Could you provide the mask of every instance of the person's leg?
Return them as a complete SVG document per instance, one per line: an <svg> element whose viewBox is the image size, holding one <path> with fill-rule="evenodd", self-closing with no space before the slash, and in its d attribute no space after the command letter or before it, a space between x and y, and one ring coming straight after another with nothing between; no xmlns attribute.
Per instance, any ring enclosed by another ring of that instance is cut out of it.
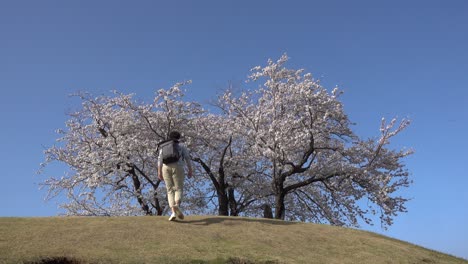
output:
<svg viewBox="0 0 468 264"><path fill-rule="evenodd" d="M164 165L163 165L163 176L167 191L168 203L171 209L173 216L176 213L174 209L175 201L174 177L173 168L170 167L172 166ZM170 220L172 220L173 217L171 216Z"/></svg>
<svg viewBox="0 0 468 264"><path fill-rule="evenodd" d="M174 192L175 205L180 206L183 197L184 179L185 179L183 167L181 165L177 165L176 169L175 167L175 172L173 176Z"/></svg>
<svg viewBox="0 0 468 264"><path fill-rule="evenodd" d="M175 211L177 215L180 219L184 219L184 215L180 209L180 205L182 201L183 196L184 180L185 179L183 167L181 165L177 165L174 172L173 176L174 184L174 190L175 208L174 212Z"/></svg>

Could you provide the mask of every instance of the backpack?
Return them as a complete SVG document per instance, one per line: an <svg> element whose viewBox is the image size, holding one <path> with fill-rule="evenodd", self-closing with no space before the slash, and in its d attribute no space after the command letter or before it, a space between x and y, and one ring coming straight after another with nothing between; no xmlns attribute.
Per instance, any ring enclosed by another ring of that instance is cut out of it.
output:
<svg viewBox="0 0 468 264"><path fill-rule="evenodd" d="M178 142L177 142L173 140L167 140L169 141L164 141L160 143L160 145L162 153L162 161L164 164L168 164L173 163L179 161L180 157Z"/></svg>

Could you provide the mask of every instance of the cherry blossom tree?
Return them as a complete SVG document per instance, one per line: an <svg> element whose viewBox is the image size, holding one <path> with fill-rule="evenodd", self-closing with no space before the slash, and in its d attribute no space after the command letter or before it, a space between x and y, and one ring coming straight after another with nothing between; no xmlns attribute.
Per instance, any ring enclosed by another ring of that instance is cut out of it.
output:
<svg viewBox="0 0 468 264"><path fill-rule="evenodd" d="M82 102L82 109L70 115L70 119L66 124L68 130L59 130L60 137L57 145L45 150L46 161L42 166L57 161L65 163L71 169L66 175L59 177L49 177L41 185L48 189L48 199L52 198L65 191L69 202L60 206L70 215L161 215L167 208L164 189L161 189L161 183L157 176L157 162L158 142L164 140L172 129L184 130L190 127L194 118L203 112L199 104L181 101L183 94L180 88L183 82L167 90L159 90L151 104L136 103L132 95L125 95L117 92L111 97L102 96L94 98L84 93L78 94ZM188 199L196 199L189 195Z"/></svg>
<svg viewBox="0 0 468 264"><path fill-rule="evenodd" d="M263 80L259 87L254 89L246 89L241 95L234 95L229 89L224 93L219 104L232 121L232 129L243 135L246 142L251 142L250 148L257 158L256 163L268 168L262 179L269 182L269 190L265 193L265 185L259 186L258 199L262 199L274 209L274 217L278 219L294 219L318 222L326 222L336 225L358 225L358 218L370 223L369 215L380 214L382 226L391 225L393 217L398 213L407 211L404 205L408 199L398 195L397 191L409 185L408 172L405 168L402 160L413 152L409 150L393 150L389 148L390 139L399 133L409 125L409 120L403 120L397 126L395 118L388 125L383 119L380 130L381 138L369 139L362 139L353 133L350 122L339 99L340 91L336 88L330 93L308 73L304 74L302 70L287 69L284 65L288 59L284 54L276 63L269 59L267 66L253 68L248 80L255 83ZM370 202L368 207L362 206L363 199Z"/></svg>

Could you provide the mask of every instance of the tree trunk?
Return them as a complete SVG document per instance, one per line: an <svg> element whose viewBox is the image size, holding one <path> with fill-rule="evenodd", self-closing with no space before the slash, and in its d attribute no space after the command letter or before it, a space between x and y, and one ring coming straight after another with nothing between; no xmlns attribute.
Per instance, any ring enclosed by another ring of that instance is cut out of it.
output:
<svg viewBox="0 0 468 264"><path fill-rule="evenodd" d="M159 198L158 200L157 194L155 191L154 196L154 207L156 210L156 214L159 216L161 216L163 212L163 208L160 205Z"/></svg>
<svg viewBox="0 0 468 264"><path fill-rule="evenodd" d="M141 183L136 174L135 170L132 168L129 172L132 178L135 191L137 195L137 200L140 205L142 210L144 211L146 215L153 215L148 205L144 202L141 191Z"/></svg>
<svg viewBox="0 0 468 264"><path fill-rule="evenodd" d="M227 195L224 190L217 190L218 196L218 215L223 216L229 216L229 200Z"/></svg>
<svg viewBox="0 0 468 264"><path fill-rule="evenodd" d="M226 184L224 181L224 172L221 166L220 168L218 178L216 176L212 171L210 167L202 160L199 158L192 159L201 165L210 178L215 188L217 193L218 205L218 215L227 216L229 215L229 201L228 197L226 193Z"/></svg>
<svg viewBox="0 0 468 264"><path fill-rule="evenodd" d="M228 196L230 212L230 216L238 216L239 212L238 213L238 208L236 198L235 200L234 188L230 187L228 189Z"/></svg>
<svg viewBox="0 0 468 264"><path fill-rule="evenodd" d="M263 212L263 216L264 218L273 219L273 215L271 206L267 204L265 204L262 206L264 211Z"/></svg>
<svg viewBox="0 0 468 264"><path fill-rule="evenodd" d="M279 219L284 220L285 218L285 204L284 206L285 194L286 194L283 190L281 193L277 194L276 193L275 202L275 207L276 205L275 214L275 219Z"/></svg>
<svg viewBox="0 0 468 264"><path fill-rule="evenodd" d="M280 170L279 175L280 176L274 177L274 183L273 183L275 194L275 219L279 219L284 220L285 216L285 206L284 202L286 193L287 193L284 187L285 176L283 176ZM276 169L275 170L274 172L276 176Z"/></svg>

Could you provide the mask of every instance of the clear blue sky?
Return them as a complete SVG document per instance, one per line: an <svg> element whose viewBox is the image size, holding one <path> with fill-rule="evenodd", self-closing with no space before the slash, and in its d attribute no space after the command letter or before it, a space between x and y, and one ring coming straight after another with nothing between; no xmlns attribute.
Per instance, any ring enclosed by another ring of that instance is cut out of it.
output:
<svg viewBox="0 0 468 264"><path fill-rule="evenodd" d="M191 79L194 83L188 87L188 98L206 102L230 82L240 86L252 67L265 63L268 58L278 59L285 51L291 59L288 65L295 68L304 68L322 80L323 84L330 89L337 85L345 91L342 99L351 120L357 123L355 130L360 136L377 136L381 117L409 117L414 123L394 141L394 147L412 147L417 152L405 161L415 183L403 193L414 199L408 205L409 212L398 217L388 231L381 230L379 225L362 228L468 259L468 139L468 2L460 0L439 1L143 1L14 1L0 0L0 216L52 216L58 213L55 202L43 203L44 194L36 184L44 178L35 174L43 158L43 148L53 145L57 136L53 131L64 126L67 111L76 108L77 102L67 96L81 89L99 95L114 89L135 94L148 102L156 89L169 87L176 82ZM52 174L60 174L66 169L59 166L48 171Z"/></svg>

